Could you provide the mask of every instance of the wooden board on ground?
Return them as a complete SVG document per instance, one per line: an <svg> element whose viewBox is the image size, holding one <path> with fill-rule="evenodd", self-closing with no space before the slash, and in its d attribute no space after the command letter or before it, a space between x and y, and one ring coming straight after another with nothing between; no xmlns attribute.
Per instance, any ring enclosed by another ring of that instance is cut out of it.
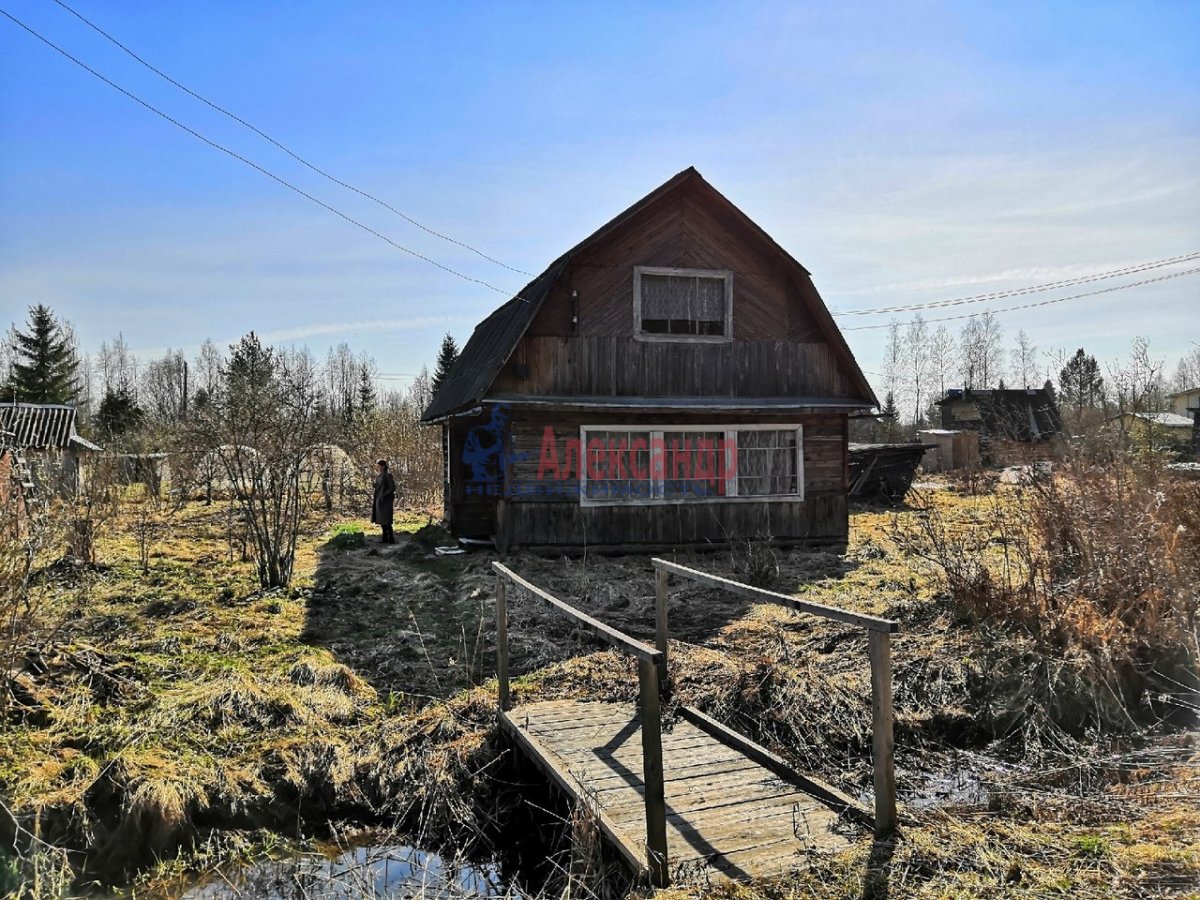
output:
<svg viewBox="0 0 1200 900"><path fill-rule="evenodd" d="M669 867L673 880L722 880L776 874L802 864L809 853L841 851L850 844L845 832L849 826L827 805L687 720L680 720L662 734ZM502 715L502 724L524 749L574 800L585 803L597 814L601 829L631 865L644 869L646 828L640 726L636 710L629 704L566 700L523 704Z"/></svg>

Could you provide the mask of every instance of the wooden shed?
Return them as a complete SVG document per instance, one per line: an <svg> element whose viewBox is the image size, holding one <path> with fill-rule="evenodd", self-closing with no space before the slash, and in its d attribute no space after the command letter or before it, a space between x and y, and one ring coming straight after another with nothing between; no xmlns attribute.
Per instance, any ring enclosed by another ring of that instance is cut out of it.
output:
<svg viewBox="0 0 1200 900"><path fill-rule="evenodd" d="M74 406L54 404L0 403L0 429L9 432L11 447L20 452L27 463L40 490L52 493L59 492L71 493L80 487L86 475L86 465L101 448L82 437L76 430L77 412Z"/></svg>
<svg viewBox="0 0 1200 900"><path fill-rule="evenodd" d="M847 492L848 415L879 405L804 267L691 167L669 180L551 263L544 272L478 326L422 418L443 428L446 518L456 536L494 540L499 547L559 548L592 546L612 549L692 546L769 537L777 542L845 545L848 527Z"/></svg>
<svg viewBox="0 0 1200 900"><path fill-rule="evenodd" d="M990 465L1012 465L1052 459L1060 453L1067 432L1053 393L1045 388L1032 389L948 389L945 397L936 403L941 409L942 428L948 430L970 430L978 432L980 453L984 462Z"/></svg>

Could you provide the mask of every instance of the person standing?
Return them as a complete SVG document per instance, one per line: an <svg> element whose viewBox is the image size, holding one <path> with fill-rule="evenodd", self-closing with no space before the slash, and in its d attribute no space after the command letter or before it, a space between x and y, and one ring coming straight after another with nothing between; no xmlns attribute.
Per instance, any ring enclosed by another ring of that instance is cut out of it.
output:
<svg viewBox="0 0 1200 900"><path fill-rule="evenodd" d="M381 543L394 545L393 522L393 512L395 492L395 482L386 459L378 459L375 465L376 474L374 480L371 522L380 525L382 532Z"/></svg>

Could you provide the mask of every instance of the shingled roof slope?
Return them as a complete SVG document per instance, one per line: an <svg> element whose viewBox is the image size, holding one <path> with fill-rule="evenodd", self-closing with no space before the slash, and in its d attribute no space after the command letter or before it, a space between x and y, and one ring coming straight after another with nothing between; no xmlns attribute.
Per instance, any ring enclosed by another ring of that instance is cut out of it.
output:
<svg viewBox="0 0 1200 900"><path fill-rule="evenodd" d="M808 279L811 274L757 224L703 178L694 167L689 167L659 186L559 257L515 297L496 310L478 325L420 420L429 423L467 410L479 403L514 350L571 258L608 234L664 195L691 181L701 184L755 233ZM836 324L814 290L813 295L819 299L810 309L826 337L849 367L851 380L860 390L863 398L878 406L878 401Z"/></svg>

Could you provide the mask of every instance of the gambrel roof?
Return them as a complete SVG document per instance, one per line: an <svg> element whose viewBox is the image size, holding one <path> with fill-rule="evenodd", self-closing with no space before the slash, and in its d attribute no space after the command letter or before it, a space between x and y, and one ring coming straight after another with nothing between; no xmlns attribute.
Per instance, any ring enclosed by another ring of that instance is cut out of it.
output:
<svg viewBox="0 0 1200 900"><path fill-rule="evenodd" d="M495 311L478 325L422 417L423 422L430 423L470 410L480 403L515 349L572 258L627 223L654 202L686 186L699 191L748 228L804 284L811 286L810 273L761 228L705 180L695 168L689 167L651 192L558 258L517 295ZM855 399L860 406L878 406L878 401L843 337L817 292L813 289L802 293L821 334L831 347L859 394Z"/></svg>

